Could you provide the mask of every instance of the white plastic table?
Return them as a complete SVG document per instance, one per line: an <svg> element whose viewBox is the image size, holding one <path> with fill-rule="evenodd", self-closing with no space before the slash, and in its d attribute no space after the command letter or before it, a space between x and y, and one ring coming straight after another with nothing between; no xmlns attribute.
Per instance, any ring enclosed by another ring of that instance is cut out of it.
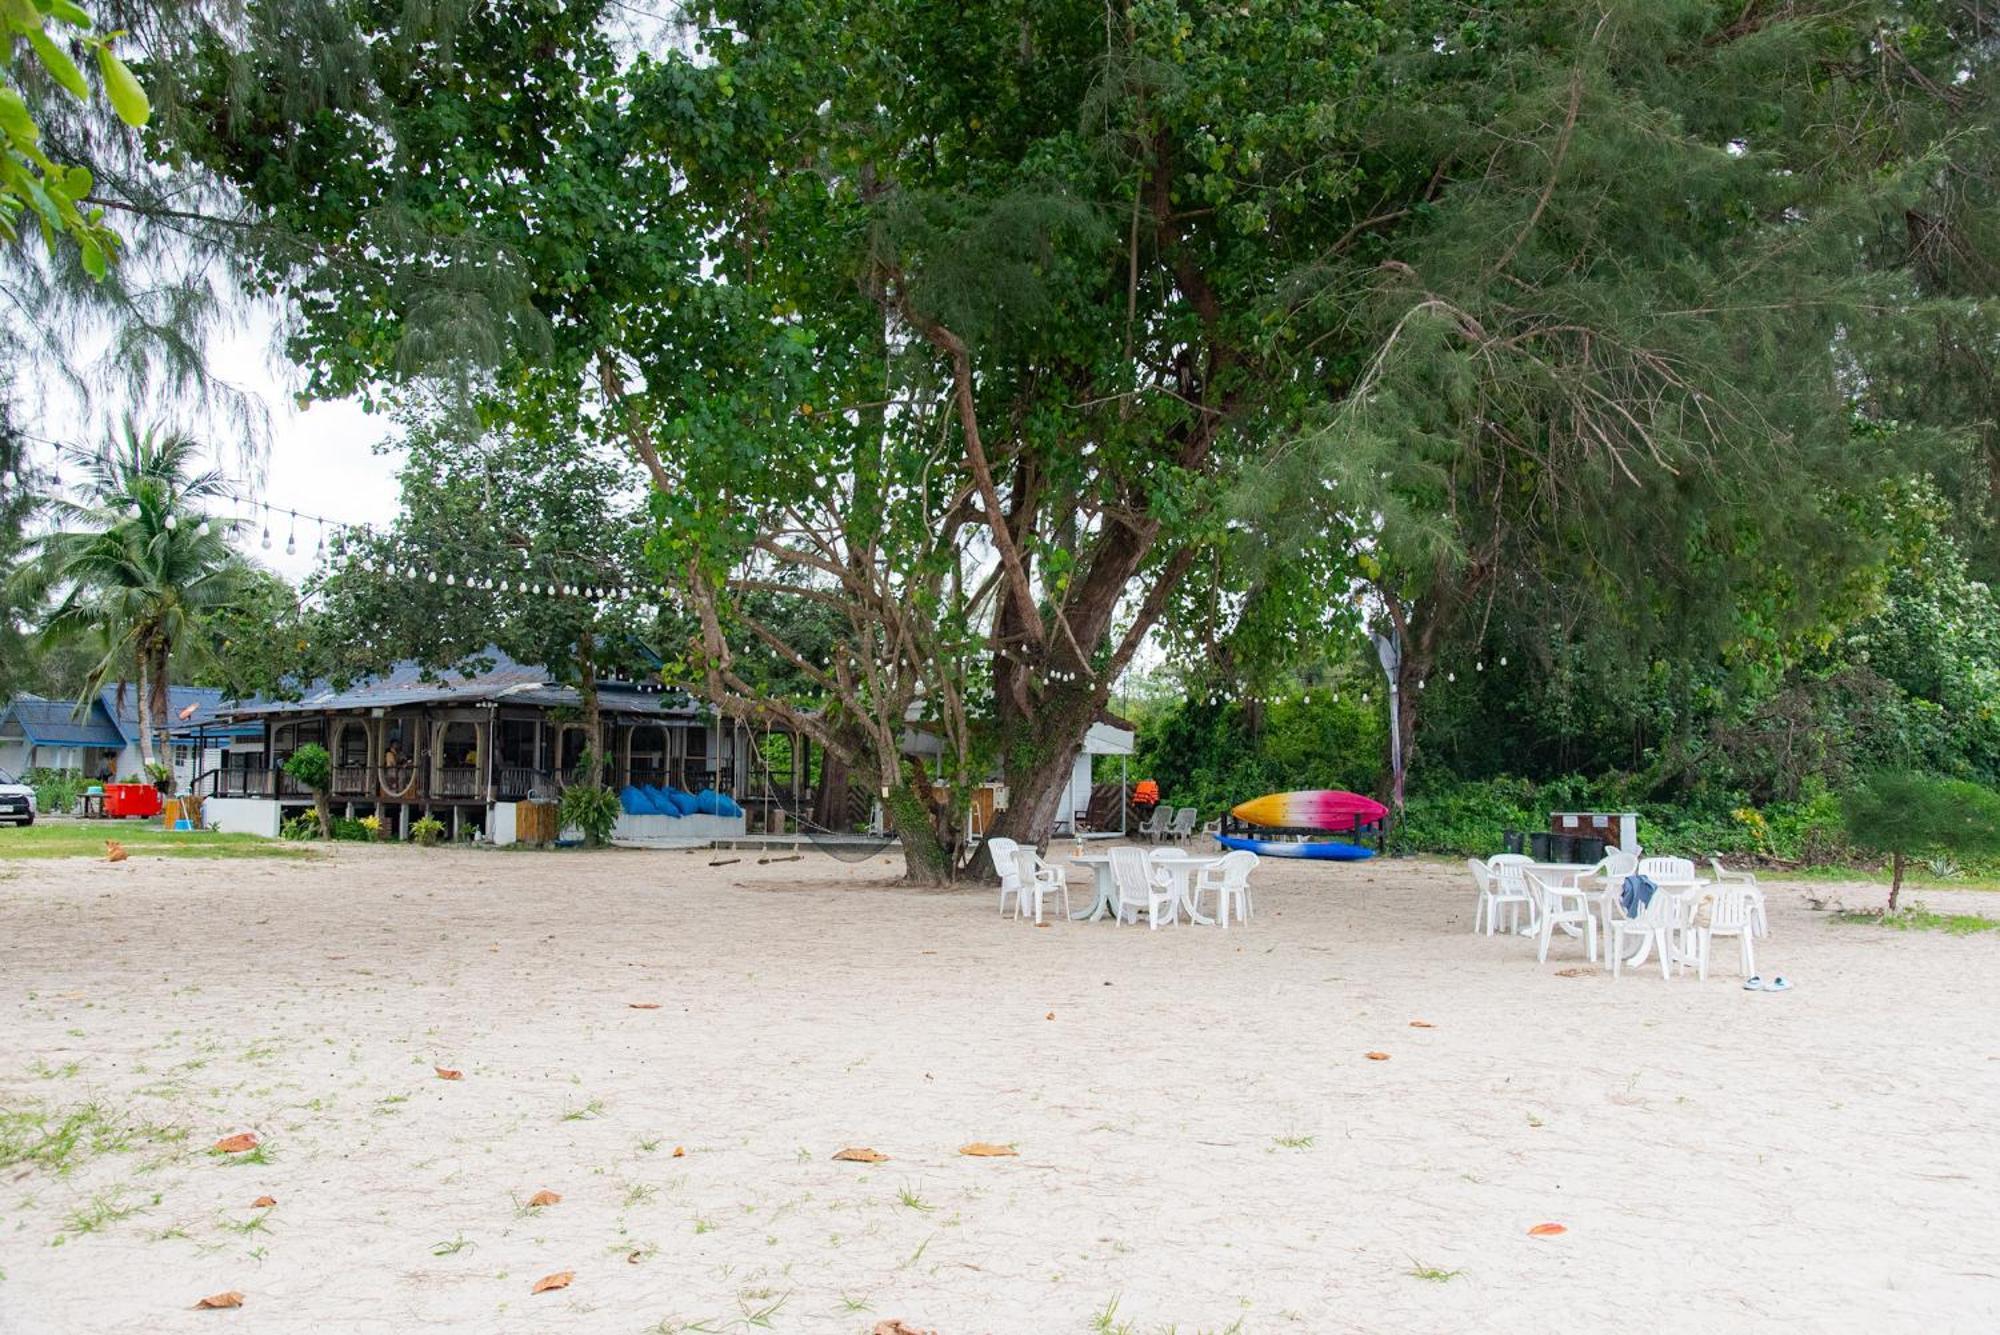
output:
<svg viewBox="0 0 2000 1335"><path fill-rule="evenodd" d="M1176 850L1148 850L1145 855L1149 865L1167 868L1175 878L1179 895L1191 921L1201 925L1212 925L1214 920L1196 913L1193 900L1193 872L1220 863L1222 855L1191 854ZM1072 919L1093 921L1116 914L1117 893L1108 853L1071 856L1070 865L1090 868L1094 877L1094 903L1071 913Z"/></svg>

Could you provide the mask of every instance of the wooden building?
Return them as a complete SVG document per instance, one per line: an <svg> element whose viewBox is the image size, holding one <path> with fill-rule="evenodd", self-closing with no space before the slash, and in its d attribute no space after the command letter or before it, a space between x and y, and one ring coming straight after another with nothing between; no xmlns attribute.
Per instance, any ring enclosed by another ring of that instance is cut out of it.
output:
<svg viewBox="0 0 2000 1335"><path fill-rule="evenodd" d="M308 742L325 746L333 761L331 796L336 812L345 816L381 815L399 835L419 816L435 815L456 835L470 827L499 843L511 841L516 803L553 800L580 775L590 739L578 689L557 683L548 671L488 650L481 671L428 673L413 662L399 663L386 674L342 688L317 682L297 699L227 702L217 713L234 724L261 724L263 745L198 776L193 789L205 798L205 818L218 827L275 835L282 817L311 807L311 794L282 772L285 759ZM686 829L625 818L626 835L699 838L785 828L787 814L811 809L811 749L804 744L779 747L785 772L773 773L764 757L766 734L677 692L646 683L608 682L599 685L600 734L595 740L609 786L649 785L728 794L745 813L735 818L688 816Z"/></svg>

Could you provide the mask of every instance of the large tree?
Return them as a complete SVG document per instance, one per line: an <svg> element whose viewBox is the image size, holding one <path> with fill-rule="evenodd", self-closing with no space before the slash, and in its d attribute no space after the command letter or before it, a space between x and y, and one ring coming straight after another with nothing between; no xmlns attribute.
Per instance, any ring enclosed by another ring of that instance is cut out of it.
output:
<svg viewBox="0 0 2000 1335"><path fill-rule="evenodd" d="M696 6L683 49L622 60L593 7L470 12L447 40L415 42L387 11L360 10L368 96L303 118L256 80L203 84L210 126L187 147L316 248L269 251L264 272L304 318L295 347L328 392L393 392L413 376L459 372L487 410L613 426L657 490L658 566L697 613L690 674L719 701L809 718L940 846L913 850L913 873L940 874L956 801L900 759L901 727L912 719L946 737L951 783L997 757L1014 796L998 833L1045 834L1075 747L1135 652L1181 597L1207 594L1225 617L1296 578L1240 558L1300 533L1340 544L1406 641L1406 687L1520 574L1546 564L1659 639L1703 605L1666 589L1671 575L1799 570L1764 581L1774 602L1841 579L1797 560L1824 531L1823 494L1803 485L1749 508L1772 475L1816 477L1848 447L1837 367L1847 326L1907 310L1904 261L1872 244L1949 151L1947 122L1901 117L1949 85L1975 96L1984 60L1960 7L1930 3L1441 3L833 6L797 0ZM824 662L797 652L744 599L787 595L837 606L850 627ZM822 697L809 713L733 671L747 643L787 657ZM1254 477L1299 506L1227 502Z"/></svg>

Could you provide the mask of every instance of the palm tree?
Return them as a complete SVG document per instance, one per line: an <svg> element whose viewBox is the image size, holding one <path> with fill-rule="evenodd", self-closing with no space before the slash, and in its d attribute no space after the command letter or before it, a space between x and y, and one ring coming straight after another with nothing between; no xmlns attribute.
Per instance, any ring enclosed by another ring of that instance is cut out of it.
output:
<svg viewBox="0 0 2000 1335"><path fill-rule="evenodd" d="M95 451L74 450L66 457L84 472L74 498L56 496L47 503L50 528L35 541L35 558L23 573L35 595L60 599L41 624L40 637L46 645L86 642L95 656L78 709L80 715L107 684L137 684L141 755L153 775L161 771L156 739L169 727L169 686L177 656L185 669L212 655L207 618L234 600L246 566L227 543L228 520L210 518L203 510L230 497L228 481L219 470L204 465L202 445L182 432L140 431L128 421L122 434Z"/></svg>

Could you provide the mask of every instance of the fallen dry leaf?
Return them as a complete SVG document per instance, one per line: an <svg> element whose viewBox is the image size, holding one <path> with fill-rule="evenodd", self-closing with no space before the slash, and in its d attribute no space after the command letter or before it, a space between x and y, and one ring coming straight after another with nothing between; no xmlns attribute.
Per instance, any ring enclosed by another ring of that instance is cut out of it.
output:
<svg viewBox="0 0 2000 1335"><path fill-rule="evenodd" d="M908 1325L899 1319L889 1319L877 1323L870 1335L939 1335L935 1329L924 1330Z"/></svg>
<svg viewBox="0 0 2000 1335"><path fill-rule="evenodd" d="M125 861L129 855L127 851L121 844L114 840L106 840L106 861L115 863Z"/></svg>
<svg viewBox="0 0 2000 1335"><path fill-rule="evenodd" d="M207 1296L199 1300L194 1306L198 1310L232 1309L242 1307L245 1296L239 1291L231 1290Z"/></svg>
<svg viewBox="0 0 2000 1335"><path fill-rule="evenodd" d="M1390 1059L1390 1054L1379 1051L1370 1051L1364 1054L1367 1059L1373 1061L1386 1061Z"/></svg>
<svg viewBox="0 0 2000 1335"><path fill-rule="evenodd" d="M1412 1020L1408 1027L1423 1029L1431 1029L1436 1027L1433 1023L1422 1020Z"/></svg>
<svg viewBox="0 0 2000 1335"><path fill-rule="evenodd" d="M875 1163L887 1161L888 1156L866 1147L848 1147L841 1150L832 1156L834 1160L865 1163Z"/></svg>
<svg viewBox="0 0 2000 1335"><path fill-rule="evenodd" d="M686 1152L684 1146L677 1145L672 1152L671 1157L676 1158L686 1157Z"/></svg>
<svg viewBox="0 0 2000 1335"><path fill-rule="evenodd" d="M1055 1020L1055 1012L1051 1011L1045 1015L1045 1019L1051 1021Z"/></svg>
<svg viewBox="0 0 2000 1335"><path fill-rule="evenodd" d="M260 1209L274 1208L277 1203L276 1199L268 1195L259 1197L251 1203L251 1208Z"/></svg>
<svg viewBox="0 0 2000 1335"><path fill-rule="evenodd" d="M214 1151L229 1154L246 1152L256 1147L259 1143L257 1136L250 1131L229 1136L217 1141L212 1147Z"/></svg>
<svg viewBox="0 0 2000 1335"><path fill-rule="evenodd" d="M1534 1237L1551 1237L1561 1235L1567 1232L1566 1226L1558 1223L1544 1222L1532 1226L1528 1231L1528 1235Z"/></svg>
<svg viewBox="0 0 2000 1335"><path fill-rule="evenodd" d="M1556 970L1556 976L1571 978L1588 976L1598 971L1594 969L1583 967L1573 967Z"/></svg>
<svg viewBox="0 0 2000 1335"><path fill-rule="evenodd" d="M437 1077L443 1080L454 1081L462 1080L462 1070L439 1067L434 1067Z"/></svg>
<svg viewBox="0 0 2000 1335"><path fill-rule="evenodd" d="M528 1206L536 1208L555 1205L563 1199L560 1194L548 1189L544 1189L536 1192L527 1202Z"/></svg>
<svg viewBox="0 0 2000 1335"><path fill-rule="evenodd" d="M656 1010L661 1008L661 1004L654 1002L636 1002L632 1003L628 1003L628 1008L638 1010Z"/></svg>
<svg viewBox="0 0 2000 1335"><path fill-rule="evenodd" d="M570 1285L574 1276L574 1271L563 1271L550 1274L536 1281L531 1291L532 1295L548 1291L562 1289Z"/></svg>
<svg viewBox="0 0 2000 1335"><path fill-rule="evenodd" d="M628 1254L627 1259L628 1264L638 1265L646 1258L646 1253L642 1250L633 1250Z"/></svg>
<svg viewBox="0 0 2000 1335"><path fill-rule="evenodd" d="M1010 1146L985 1142L972 1142L959 1147L959 1154L971 1157L1014 1157L1018 1152Z"/></svg>

